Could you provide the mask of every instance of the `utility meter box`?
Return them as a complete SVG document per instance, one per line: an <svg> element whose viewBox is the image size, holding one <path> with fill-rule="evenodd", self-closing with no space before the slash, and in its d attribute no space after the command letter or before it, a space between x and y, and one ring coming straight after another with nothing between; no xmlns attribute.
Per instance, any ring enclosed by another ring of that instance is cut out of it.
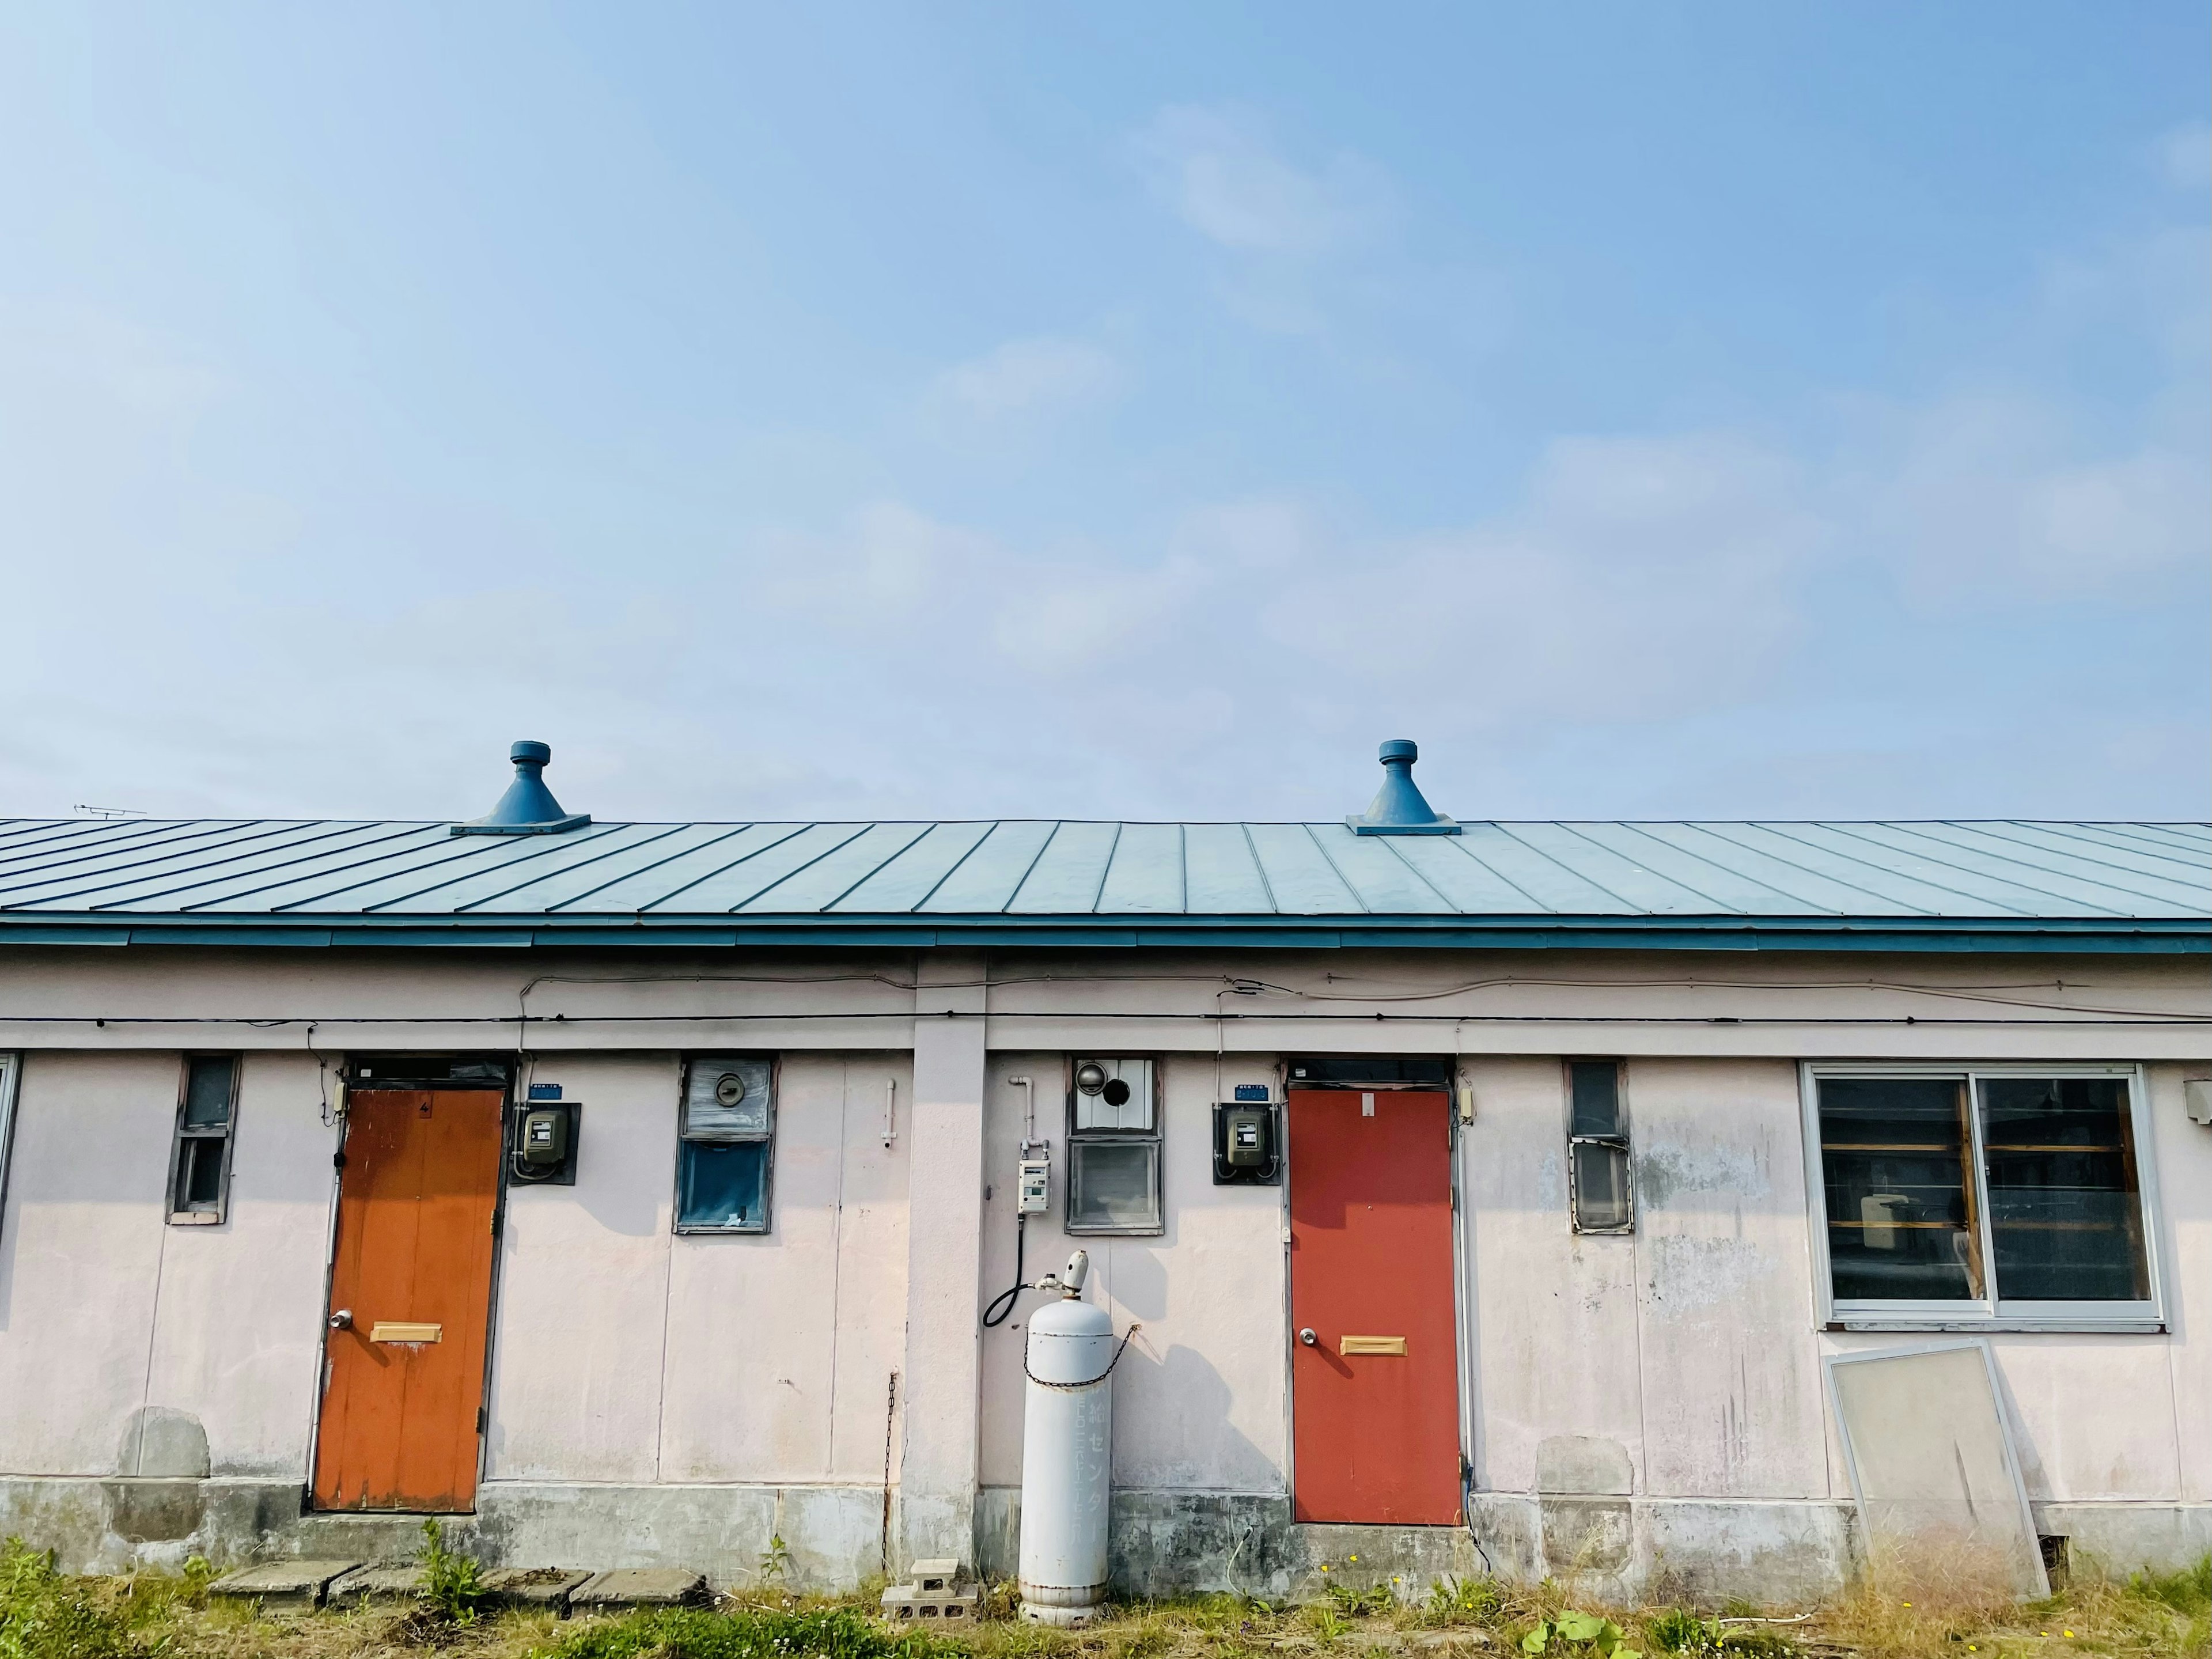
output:
<svg viewBox="0 0 2212 1659"><path fill-rule="evenodd" d="M574 1186L580 1103L535 1099L516 1108L509 1152L509 1176L514 1184Z"/></svg>
<svg viewBox="0 0 2212 1659"><path fill-rule="evenodd" d="M1279 1185L1281 1176L1280 1117L1276 1103L1239 1101L1216 1104L1213 1113L1214 1184Z"/></svg>
<svg viewBox="0 0 2212 1659"><path fill-rule="evenodd" d="M1049 1209L1050 1164L1047 1156L1024 1156L1018 1164L1018 1215L1044 1214Z"/></svg>

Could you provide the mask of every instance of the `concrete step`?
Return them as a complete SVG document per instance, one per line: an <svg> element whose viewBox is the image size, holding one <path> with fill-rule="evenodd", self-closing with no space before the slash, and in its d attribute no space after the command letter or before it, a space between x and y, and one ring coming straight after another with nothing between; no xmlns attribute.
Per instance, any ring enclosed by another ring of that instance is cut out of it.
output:
<svg viewBox="0 0 2212 1659"><path fill-rule="evenodd" d="M331 1583L364 1565L356 1560L298 1559L263 1564L228 1574L208 1585L210 1597L258 1601L264 1611L272 1613L311 1613L322 1605Z"/></svg>
<svg viewBox="0 0 2212 1659"><path fill-rule="evenodd" d="M637 1607L703 1605L709 1598L705 1579L699 1574L677 1569L624 1569L599 1572L569 1593L568 1604L572 1610L598 1611Z"/></svg>

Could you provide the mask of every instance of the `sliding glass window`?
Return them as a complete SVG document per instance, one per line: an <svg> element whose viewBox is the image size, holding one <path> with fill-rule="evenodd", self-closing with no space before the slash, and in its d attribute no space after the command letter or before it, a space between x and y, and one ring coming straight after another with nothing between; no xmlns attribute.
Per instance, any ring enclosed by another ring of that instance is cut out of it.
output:
<svg viewBox="0 0 2212 1659"><path fill-rule="evenodd" d="M1819 1199L1829 1295L1835 1317L1945 1323L1979 1322L2132 1322L2158 1319L2139 1140L2137 1083L2132 1073L2003 1071L1881 1074L1816 1068L1809 1078L1808 1130L1816 1137Z"/></svg>

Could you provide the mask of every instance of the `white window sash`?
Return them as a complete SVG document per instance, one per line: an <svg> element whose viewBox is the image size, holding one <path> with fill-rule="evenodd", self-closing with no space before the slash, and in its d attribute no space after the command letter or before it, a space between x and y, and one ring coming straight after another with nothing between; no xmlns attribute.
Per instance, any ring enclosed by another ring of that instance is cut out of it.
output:
<svg viewBox="0 0 2212 1659"><path fill-rule="evenodd" d="M1976 1063L1808 1061L1800 1065L1801 1103L1816 1324L1866 1330L2154 1332L2166 1327L2157 1179L2148 1078L2141 1064L2042 1062ZM2142 1300L2105 1302L2038 1302L1999 1298L1984 1153L1980 1080L1986 1078L2117 1078L2127 1083L2130 1130L2134 1142L2139 1209L2150 1295ZM1833 1290L1817 1085L1825 1078L1955 1079L1965 1083L1969 1091L1971 1179L1976 1183L1985 1295L1979 1299L1945 1301L1837 1298Z"/></svg>

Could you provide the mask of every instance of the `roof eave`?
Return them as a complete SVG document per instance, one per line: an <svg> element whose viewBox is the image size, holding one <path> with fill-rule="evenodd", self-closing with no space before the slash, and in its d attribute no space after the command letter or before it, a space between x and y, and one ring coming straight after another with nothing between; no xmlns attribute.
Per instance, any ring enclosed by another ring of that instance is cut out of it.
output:
<svg viewBox="0 0 2212 1659"><path fill-rule="evenodd" d="M408 916L35 913L0 914L0 945L501 948L811 946L855 948L970 946L1316 949L1389 948L1816 951L2193 955L2212 953L2212 917L2118 918L1547 915L412 915Z"/></svg>

